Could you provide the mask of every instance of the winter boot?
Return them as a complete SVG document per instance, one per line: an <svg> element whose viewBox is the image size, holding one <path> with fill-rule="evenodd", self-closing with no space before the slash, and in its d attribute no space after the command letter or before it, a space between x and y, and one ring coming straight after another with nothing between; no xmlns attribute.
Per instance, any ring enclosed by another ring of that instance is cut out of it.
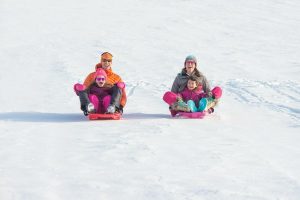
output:
<svg viewBox="0 0 300 200"><path fill-rule="evenodd" d="M88 104L86 109L88 113L95 113L95 108L93 104L91 103Z"/></svg>
<svg viewBox="0 0 300 200"><path fill-rule="evenodd" d="M182 101L178 101L171 105L171 109L177 111L190 112L190 108L189 108L188 104Z"/></svg>
<svg viewBox="0 0 300 200"><path fill-rule="evenodd" d="M110 114L115 113L116 109L117 108L113 105L109 105L107 109L107 112L105 113L112 113Z"/></svg>
<svg viewBox="0 0 300 200"><path fill-rule="evenodd" d="M171 110L170 109L171 116L174 117L175 117L178 112L179 111Z"/></svg>
<svg viewBox="0 0 300 200"><path fill-rule="evenodd" d="M214 112L214 108L210 108L206 111L210 114Z"/></svg>
<svg viewBox="0 0 300 200"><path fill-rule="evenodd" d="M81 110L82 110L84 115L87 116L88 114L88 113L87 109L85 105L81 105Z"/></svg>

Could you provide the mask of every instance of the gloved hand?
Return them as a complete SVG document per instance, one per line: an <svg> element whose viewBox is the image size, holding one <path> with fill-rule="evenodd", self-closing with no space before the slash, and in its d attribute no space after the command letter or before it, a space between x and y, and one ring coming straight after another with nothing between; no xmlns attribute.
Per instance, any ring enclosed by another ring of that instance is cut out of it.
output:
<svg viewBox="0 0 300 200"><path fill-rule="evenodd" d="M177 96L176 100L178 101L176 102L183 102L183 98L181 96Z"/></svg>

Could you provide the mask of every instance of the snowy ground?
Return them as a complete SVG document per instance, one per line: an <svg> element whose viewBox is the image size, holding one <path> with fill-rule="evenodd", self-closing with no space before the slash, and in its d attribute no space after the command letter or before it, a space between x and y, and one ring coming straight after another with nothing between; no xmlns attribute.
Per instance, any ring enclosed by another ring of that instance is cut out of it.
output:
<svg viewBox="0 0 300 200"><path fill-rule="evenodd" d="M174 200L224 199L237 200L300 200L300 80L300 4L298 0L229 1L207 0L118 0L104 1L100 0L74 1L0 0L0 180L0 200L33 200L88 199L129 200L133 199ZM122 121L88 121L79 110L79 101L72 88L74 83L81 82L99 60L101 51L111 51L114 55L113 70L120 74L127 84L128 101ZM220 85L224 90L224 96L215 113L202 120L171 119L166 105L161 99L164 92L170 89L173 79L183 66L184 57L192 53L198 57L200 70L207 76L213 86Z"/></svg>

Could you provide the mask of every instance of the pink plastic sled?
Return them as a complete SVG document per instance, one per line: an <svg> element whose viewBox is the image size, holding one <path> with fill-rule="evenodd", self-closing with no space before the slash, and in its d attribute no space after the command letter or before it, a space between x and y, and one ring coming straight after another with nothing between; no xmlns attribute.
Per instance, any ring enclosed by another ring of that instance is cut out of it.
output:
<svg viewBox="0 0 300 200"><path fill-rule="evenodd" d="M201 119L205 117L207 114L207 112L205 111L203 112L178 112L178 116L180 117L187 118L197 118Z"/></svg>
<svg viewBox="0 0 300 200"><path fill-rule="evenodd" d="M177 112L173 110L170 110L172 117L175 117L177 114L179 117L188 118L203 118L206 114L206 112ZM164 94L163 99L169 106L176 102L177 100L177 94L169 91Z"/></svg>

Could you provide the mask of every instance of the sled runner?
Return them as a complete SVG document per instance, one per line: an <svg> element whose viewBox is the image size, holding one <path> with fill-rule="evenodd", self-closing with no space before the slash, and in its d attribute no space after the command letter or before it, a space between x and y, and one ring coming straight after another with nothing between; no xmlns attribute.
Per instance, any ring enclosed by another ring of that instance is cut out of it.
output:
<svg viewBox="0 0 300 200"><path fill-rule="evenodd" d="M179 112L178 115L179 117L188 118L196 118L200 119L204 118L207 114L207 112Z"/></svg>
<svg viewBox="0 0 300 200"><path fill-rule="evenodd" d="M107 114L91 113L88 116L89 120L119 120L121 118L121 114L119 113Z"/></svg>

